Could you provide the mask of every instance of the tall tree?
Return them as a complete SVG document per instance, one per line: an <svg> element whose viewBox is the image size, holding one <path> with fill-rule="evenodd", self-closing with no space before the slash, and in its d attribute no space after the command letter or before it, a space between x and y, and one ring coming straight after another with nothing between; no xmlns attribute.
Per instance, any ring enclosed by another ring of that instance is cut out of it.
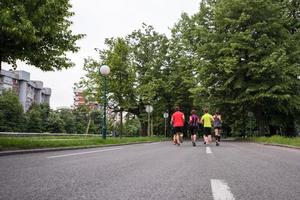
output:
<svg viewBox="0 0 300 200"><path fill-rule="evenodd" d="M52 133L61 133L65 132L64 127L64 122L61 118L58 112L51 112L47 121L47 130Z"/></svg>
<svg viewBox="0 0 300 200"><path fill-rule="evenodd" d="M202 106L199 100L200 98L199 93L196 94L192 92L196 89L198 84L197 79L197 72L198 62L195 50L196 50L195 44L196 40L194 37L193 32L195 28L193 24L193 20L185 13L183 13L178 23L176 23L172 30L172 35L169 53L170 55L170 66L171 72L170 77L167 83L169 86L169 91L172 91L172 99L174 100L173 105L179 105L186 115L190 114L189 112L194 108L200 109Z"/></svg>
<svg viewBox="0 0 300 200"><path fill-rule="evenodd" d="M133 32L125 38L112 38L106 40L107 49L99 51L100 61L97 61L93 59L86 59L85 66L85 70L88 72L79 85L84 87L89 97L91 93L95 98L91 99L99 101L103 90L103 81L99 75L99 66L106 64L110 66L111 72L107 77L109 89L109 106L113 111L122 113L124 111L128 112L139 117L138 118L142 124L142 134L146 134L147 126L147 121L145 109L145 105L151 104L155 107L159 104L155 103L160 99L160 93L166 80L163 80L162 71L165 65L165 58L168 48L168 39L163 35L156 32L153 27L143 24L142 29Z"/></svg>
<svg viewBox="0 0 300 200"><path fill-rule="evenodd" d="M109 91L110 93L109 98L110 102L109 106L114 112L118 112L120 117L120 131L121 137L123 132L123 117L124 111L132 107L132 105L134 102L134 91L133 87L134 81L135 76L133 68L130 67L130 50L128 42L122 38L118 38L114 39L112 38L106 40L106 44L109 48L106 50L100 51L100 56L103 62L104 63L110 66L111 70L111 74L107 77L109 81Z"/></svg>
<svg viewBox="0 0 300 200"><path fill-rule="evenodd" d="M76 41L84 36L81 34L73 34L70 28L72 23L69 18L75 13L70 11L71 6L68 0L38 0L24 1L6 0L0 2L0 71L1 69L1 63L6 62L13 65L16 69L16 60L26 61L27 64L33 65L45 71L50 71L56 69L70 68L73 65L66 56L67 51L76 52L79 48L75 45Z"/></svg>
<svg viewBox="0 0 300 200"><path fill-rule="evenodd" d="M44 122L42 118L42 111L40 106L36 104L33 104L27 112L25 116L26 116L27 124L26 122L27 129L26 127L27 132L38 133L43 132L44 130L44 126L43 128Z"/></svg>
<svg viewBox="0 0 300 200"><path fill-rule="evenodd" d="M57 112L59 113L59 117L63 120L64 128L62 129L64 129L66 133L75 134L76 132L76 122L75 115L74 115L72 110L70 109L61 109Z"/></svg>
<svg viewBox="0 0 300 200"><path fill-rule="evenodd" d="M165 93L164 90L165 89L164 84L168 81L169 77L163 76L163 72L167 65L166 61L168 52L169 45L169 41L166 36L155 31L154 27L143 24L142 29L132 32L128 37L132 51L131 60L136 76L134 83L136 89L135 96L135 106L129 111L139 117L141 124L141 133L145 135L147 126L147 120L146 116L145 107L147 104L151 104L154 108L154 116L161 116L165 109L165 104L161 109L159 103L162 98L161 94Z"/></svg>
<svg viewBox="0 0 300 200"><path fill-rule="evenodd" d="M209 100L216 106L233 113L238 110L241 117L248 111L254 112L259 130L261 134L265 133L266 121L266 116L275 112L285 113L287 117L299 109L299 81L296 76L299 76L299 41L295 40L295 36L289 32L284 19L287 15L284 15L285 10L281 2L273 0L259 0L255 1L247 0L221 0L217 1L203 1L201 7L203 13L198 15L196 21L200 22L194 38L202 38L198 44L197 51L201 60L200 77L200 87L209 94Z"/></svg>
<svg viewBox="0 0 300 200"><path fill-rule="evenodd" d="M15 131L18 132L23 131L23 129L25 125L23 110L23 108L20 102L19 101L18 97L14 92L10 91L7 91L0 95L0 131L7 132Z"/></svg>

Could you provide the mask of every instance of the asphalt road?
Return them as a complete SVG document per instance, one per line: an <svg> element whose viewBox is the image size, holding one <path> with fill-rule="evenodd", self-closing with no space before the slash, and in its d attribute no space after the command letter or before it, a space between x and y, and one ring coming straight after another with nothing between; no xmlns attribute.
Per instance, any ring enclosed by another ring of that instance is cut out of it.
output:
<svg viewBox="0 0 300 200"><path fill-rule="evenodd" d="M106 200L110 199L114 200L123 199L133 200L154 199L162 200L166 199L175 200L179 199L208 200L224 199L257 200L264 199L277 200L300 200L300 150L249 143L225 142L218 147L211 145L207 148L202 144L198 143L197 147L192 147L190 143L186 141L179 147L173 145L169 142L89 149L17 155L5 156L0 157L0 200L68 200Z"/></svg>

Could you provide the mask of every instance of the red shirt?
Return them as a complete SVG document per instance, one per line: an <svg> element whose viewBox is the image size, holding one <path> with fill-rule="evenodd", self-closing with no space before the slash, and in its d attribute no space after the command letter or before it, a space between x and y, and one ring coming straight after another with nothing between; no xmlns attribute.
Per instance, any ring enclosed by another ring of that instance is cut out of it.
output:
<svg viewBox="0 0 300 200"><path fill-rule="evenodd" d="M183 112L177 111L172 115L173 126L176 127L183 127L184 125L184 114L182 113Z"/></svg>

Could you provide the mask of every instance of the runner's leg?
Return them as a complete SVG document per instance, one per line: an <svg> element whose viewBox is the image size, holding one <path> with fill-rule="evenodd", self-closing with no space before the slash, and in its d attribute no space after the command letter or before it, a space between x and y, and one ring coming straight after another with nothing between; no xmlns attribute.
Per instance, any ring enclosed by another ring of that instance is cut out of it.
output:
<svg viewBox="0 0 300 200"><path fill-rule="evenodd" d="M176 133L177 145L180 146L180 132L178 132Z"/></svg>
<svg viewBox="0 0 300 200"><path fill-rule="evenodd" d="M210 133L207 138L208 138L207 141L208 139L208 143L209 145L212 141L212 138Z"/></svg>

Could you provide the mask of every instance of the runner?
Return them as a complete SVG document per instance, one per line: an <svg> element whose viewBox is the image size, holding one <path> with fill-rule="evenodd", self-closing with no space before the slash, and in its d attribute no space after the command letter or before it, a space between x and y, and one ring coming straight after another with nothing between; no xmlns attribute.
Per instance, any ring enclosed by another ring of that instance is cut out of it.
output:
<svg viewBox="0 0 300 200"><path fill-rule="evenodd" d="M204 141L204 144L210 144L212 140L211 137L211 131L213 119L212 114L211 116L208 112L208 109L204 109L205 114L201 117L201 123L203 124L204 128L204 133L203 137Z"/></svg>
<svg viewBox="0 0 300 200"><path fill-rule="evenodd" d="M183 130L184 122L185 118L183 113L179 111L181 110L180 109L177 105L175 108L176 112L174 113L173 114L171 118L171 123L173 126L175 130L175 134L173 140L174 138L174 143L178 145L179 147L180 145L180 134L182 134Z"/></svg>
<svg viewBox="0 0 300 200"><path fill-rule="evenodd" d="M213 117L214 121L213 121L215 133L216 142L216 146L219 146L221 135L222 122L220 113L218 112L217 111Z"/></svg>
<svg viewBox="0 0 300 200"><path fill-rule="evenodd" d="M196 115L196 111L194 110L191 111L191 116L189 118L189 125L191 137L192 145L195 146L196 146L196 137L198 130L199 117Z"/></svg>

